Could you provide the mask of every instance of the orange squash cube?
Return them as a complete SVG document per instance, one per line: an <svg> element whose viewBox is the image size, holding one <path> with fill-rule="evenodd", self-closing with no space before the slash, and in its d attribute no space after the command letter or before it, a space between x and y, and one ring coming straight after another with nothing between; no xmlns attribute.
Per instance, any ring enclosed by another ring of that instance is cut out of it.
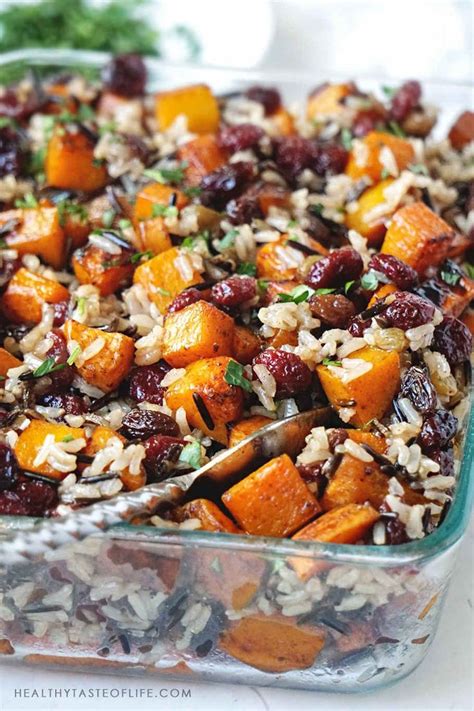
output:
<svg viewBox="0 0 474 711"><path fill-rule="evenodd" d="M380 151L385 147L391 150L395 159L399 171L401 171L414 161L415 155L414 150L409 141L387 133L382 132L373 131L366 134L360 141L360 151L353 147L350 153L345 173L355 181L365 176L368 177L375 183L381 180L382 174L384 167L380 159Z"/></svg>
<svg viewBox="0 0 474 711"><path fill-rule="evenodd" d="M5 349L0 347L0 376L5 378L9 369L18 367L22 365L22 362Z"/></svg>
<svg viewBox="0 0 474 711"><path fill-rule="evenodd" d="M282 136L286 136L291 135L295 133L295 126L293 118L289 111L283 107L281 107L275 112L270 117L274 127L278 130L278 135Z"/></svg>
<svg viewBox="0 0 474 711"><path fill-rule="evenodd" d="M175 296L188 287L203 282L201 274L194 269L192 279L185 279L182 274L177 263L177 259L186 258L186 251L174 247L163 252L138 266L135 271L133 281L142 285L147 293L150 300L157 306L161 313L165 313Z"/></svg>
<svg viewBox="0 0 474 711"><path fill-rule="evenodd" d="M88 346L100 339L104 343L97 353L80 364L76 365L79 375L88 383L102 390L106 393L115 390L128 374L134 362L134 341L129 337L120 333L110 333L69 320L65 323L64 330L67 341L76 341L83 354Z"/></svg>
<svg viewBox="0 0 474 711"><path fill-rule="evenodd" d="M375 305L376 302L385 299L389 294L394 293L399 289L393 284L388 283L381 286L377 288L377 289L372 296L368 304L368 309Z"/></svg>
<svg viewBox="0 0 474 711"><path fill-rule="evenodd" d="M381 248L381 252L394 255L413 267L420 275L424 274L429 267L441 264L446 258L456 234L453 228L423 203L417 202L404 206L395 212Z"/></svg>
<svg viewBox="0 0 474 711"><path fill-rule="evenodd" d="M467 144L474 140L474 112L470 111L465 111L459 116L449 132L448 136L452 146L457 150L461 150Z"/></svg>
<svg viewBox="0 0 474 711"><path fill-rule="evenodd" d="M121 442L126 443L126 439L122 435L110 428L105 426L99 425L93 431L91 437L88 441L83 453L87 455L93 456L105 447L108 441L113 437L118 438ZM120 478L126 491L133 491L140 488L146 484L146 474L142 465L138 474L132 474L128 467L120 471Z"/></svg>
<svg viewBox="0 0 474 711"><path fill-rule="evenodd" d="M386 204L385 191L393 182L392 178L382 181L374 186L367 189L357 200L357 210L354 212L347 212L346 217L346 226L350 229L355 230L368 240L370 246L378 244L382 239L386 231L386 221L394 213L388 208L383 209Z"/></svg>
<svg viewBox="0 0 474 711"><path fill-rule="evenodd" d="M168 206L173 195L177 195L175 205L179 211L187 205L189 201L185 194L176 188L166 185L158 183L151 183L138 192L134 208L134 217L135 221L144 220L154 217L153 211L154 205L163 205Z"/></svg>
<svg viewBox="0 0 474 711"><path fill-rule="evenodd" d="M214 135L201 135L179 147L177 154L179 159L187 164L185 171L186 179L187 183L192 186L198 186L204 176L221 167L227 162L227 157L225 153L219 146Z"/></svg>
<svg viewBox="0 0 474 711"><path fill-rule="evenodd" d="M215 358L210 358L196 361L186 367L186 373L178 380L174 382L168 387L166 395L166 402L171 409L176 410L180 407L184 408L190 426L198 428L218 442L227 445L228 441L227 424L242 418L244 400L242 388L226 383L225 376L228 365L232 359L224 356ZM195 394L200 396L213 424L211 428L204 421L194 398Z"/></svg>
<svg viewBox="0 0 474 711"><path fill-rule="evenodd" d="M244 439L267 425L273 422L273 420L264 416L257 415L242 420L233 425L230 432L229 443L229 447L233 447L239 443Z"/></svg>
<svg viewBox="0 0 474 711"><path fill-rule="evenodd" d="M249 328L243 326L235 325L234 327L233 354L237 361L243 364L249 364L260 351L262 346L260 340L257 335L252 332Z"/></svg>
<svg viewBox="0 0 474 711"><path fill-rule="evenodd" d="M165 130L170 127L178 116L183 115L187 118L188 130L193 133L203 134L208 133L216 133L219 125L220 115L218 104L216 99L207 85L203 84L196 84L158 93L156 97L155 114L158 125L161 131Z"/></svg>
<svg viewBox="0 0 474 711"><path fill-rule="evenodd" d="M285 188L279 185L268 183L264 183L258 191L257 196L259 206L265 216L267 216L271 207L277 207L285 209L289 207L290 203L290 192Z"/></svg>
<svg viewBox="0 0 474 711"><path fill-rule="evenodd" d="M63 442L72 439L83 439L86 445L84 429L70 427L64 424L54 424L40 420L32 420L26 429L22 431L14 447L14 452L20 468L57 479L64 479L68 474L57 470L47 461L34 464L47 435L53 435L55 442Z"/></svg>
<svg viewBox="0 0 474 711"><path fill-rule="evenodd" d="M74 133L66 131L56 131L48 143L45 165L46 180L48 185L57 188L92 192L101 188L107 183L108 179L107 171L104 165L96 165L94 157L94 146L88 137L80 132Z"/></svg>
<svg viewBox="0 0 474 711"><path fill-rule="evenodd" d="M167 315L164 327L163 340L163 358L174 368L184 367L199 359L233 355L234 333L234 319L206 301L198 301L177 312Z"/></svg>
<svg viewBox="0 0 474 711"><path fill-rule="evenodd" d="M171 238L165 224L163 217L156 217L140 221L136 226L135 233L136 237L135 244L140 251L151 251L155 256L172 248L172 243Z"/></svg>
<svg viewBox="0 0 474 711"><path fill-rule="evenodd" d="M306 116L310 120L321 118L328 116L335 116L341 113L344 107L343 101L346 97L354 92L354 86L349 83L343 84L325 84L308 96Z"/></svg>
<svg viewBox="0 0 474 711"><path fill-rule="evenodd" d="M8 319L16 323L38 324L42 318L42 308L45 303L53 304L69 300L70 295L67 289L56 281L44 277L38 274L31 272L24 268L20 268L11 278L5 291L1 298L2 309Z"/></svg>
<svg viewBox="0 0 474 711"><path fill-rule="evenodd" d="M284 454L271 460L225 492L222 497L222 501L245 532L255 535L282 537L290 535L320 512L320 505L308 488L288 455Z"/></svg>
<svg viewBox="0 0 474 711"><path fill-rule="evenodd" d="M216 504L209 500L205 499L195 499L182 506L179 510L179 519L183 520L195 518L199 519L201 523L201 530L214 531L226 533L241 533L240 529L235 525L233 521L220 510Z"/></svg>
<svg viewBox="0 0 474 711"><path fill-rule="evenodd" d="M348 359L357 359L370 364L371 368L359 376L351 378L344 368L335 366L317 365L317 372L322 386L331 404L335 409L346 408L351 408L355 411L350 420L351 424L361 427L374 418L381 419L389 407L395 394L398 390L400 379L400 361L398 353L391 351L385 351L367 346L349 355Z"/></svg>
<svg viewBox="0 0 474 711"><path fill-rule="evenodd" d="M383 436L357 429L346 429L348 437L357 444L365 444L372 448L376 452L383 455L387 446L385 438Z"/></svg>
<svg viewBox="0 0 474 711"><path fill-rule="evenodd" d="M81 284L91 284L98 288L102 296L107 296L113 294L120 288L128 284L131 280L134 270L134 265L126 261L127 257L123 258L117 258L94 245L90 244L88 246L76 251L72 258L72 266L75 274L78 280ZM116 261L121 261L122 263L116 265Z"/></svg>
<svg viewBox="0 0 474 711"><path fill-rule="evenodd" d="M17 223L13 230L6 236L5 240L7 247L16 250L20 255L35 254L55 269L59 269L63 267L66 254L66 240L65 235L59 223L58 211L56 207L39 207L37 208L30 208L11 210L0 213L0 228L11 221Z"/></svg>

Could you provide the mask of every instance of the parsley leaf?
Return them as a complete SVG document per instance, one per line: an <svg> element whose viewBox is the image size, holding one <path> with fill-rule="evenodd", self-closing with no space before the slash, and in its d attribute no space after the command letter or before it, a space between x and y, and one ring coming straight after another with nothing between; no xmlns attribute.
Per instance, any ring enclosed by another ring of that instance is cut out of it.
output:
<svg viewBox="0 0 474 711"><path fill-rule="evenodd" d="M322 214L324 207L321 203L315 203L317 204L310 205L308 209L310 213L315 214L313 215L319 216Z"/></svg>
<svg viewBox="0 0 474 711"><path fill-rule="evenodd" d="M181 183L184 179L185 175L184 171L187 166L187 162L182 162L179 167L173 168L147 169L143 173L143 175L152 179L162 184L177 183Z"/></svg>
<svg viewBox="0 0 474 711"><path fill-rule="evenodd" d="M130 257L130 262L133 264L137 263L142 260L142 258L147 260L153 257L153 252L152 250L148 250L143 252L138 252L134 254Z"/></svg>
<svg viewBox="0 0 474 711"><path fill-rule="evenodd" d="M228 364L224 377L225 380L228 384L241 387L248 392L251 392L252 389L250 381L245 377L244 372L244 368L241 364L234 360L231 360Z"/></svg>
<svg viewBox="0 0 474 711"><path fill-rule="evenodd" d="M224 236L219 242L217 247L220 252L224 251L233 247L235 240L236 236L239 234L237 230L231 230L224 235Z"/></svg>
<svg viewBox="0 0 474 711"><path fill-rule="evenodd" d="M376 290L378 286L378 279L376 274L369 270L366 274L363 275L360 281L362 288L372 291Z"/></svg>
<svg viewBox="0 0 474 711"><path fill-rule="evenodd" d="M278 295L280 302L287 303L292 302L298 304L307 301L315 292L311 287L301 284L294 288L291 292L287 293L279 293Z"/></svg>
<svg viewBox="0 0 474 711"><path fill-rule="evenodd" d="M108 228L112 227L116 214L114 210L111 208L109 209L104 211L102 215L102 221L104 228Z"/></svg>
<svg viewBox="0 0 474 711"><path fill-rule="evenodd" d="M320 288L315 291L316 296L317 295L325 295L334 293L337 290L334 288Z"/></svg>
<svg viewBox="0 0 474 711"><path fill-rule="evenodd" d="M330 358L324 358L322 362L323 365L327 366L342 367L342 363L341 361L333 360Z"/></svg>
<svg viewBox="0 0 474 711"><path fill-rule="evenodd" d="M341 132L341 141L344 148L349 152L352 148L352 143L353 137L351 131L347 128L343 128Z"/></svg>
<svg viewBox="0 0 474 711"><path fill-rule="evenodd" d="M398 123L397 121L392 120L388 122L388 127L391 133L392 133L396 136L402 138L406 138L406 134L405 132Z"/></svg>
<svg viewBox="0 0 474 711"><path fill-rule="evenodd" d="M189 187L184 187L182 191L186 196L190 198L197 197L202 194L202 190L200 187L196 186L187 186Z"/></svg>
<svg viewBox="0 0 474 711"><path fill-rule="evenodd" d="M77 217L79 222L86 222L88 215L87 211L83 205L78 204L66 199L58 201L57 206L59 222L60 226L64 227L66 221L67 215L73 216Z"/></svg>
<svg viewBox="0 0 474 711"><path fill-rule="evenodd" d="M181 452L179 457L179 461L190 465L194 469L198 469L201 465L201 446L198 441L194 441L184 446Z"/></svg>
<svg viewBox="0 0 474 711"><path fill-rule="evenodd" d="M21 199L17 199L14 204L16 208L27 209L32 209L38 207L38 203L36 199L32 193L28 193Z"/></svg>
<svg viewBox="0 0 474 711"><path fill-rule="evenodd" d="M153 204L152 209L151 216L152 218L160 216L169 217L174 217L178 215L178 209L175 205Z"/></svg>
<svg viewBox="0 0 474 711"><path fill-rule="evenodd" d="M447 284L454 286L459 282L461 278L461 274L451 271L445 271L441 270L440 275L442 280Z"/></svg>
<svg viewBox="0 0 474 711"><path fill-rule="evenodd" d="M351 281L346 282L344 286L344 293L347 295L355 282L355 280L351 280Z"/></svg>
<svg viewBox="0 0 474 711"><path fill-rule="evenodd" d="M78 345L73 349L68 358L66 362L67 362L68 365L72 366L82 352L81 347Z"/></svg>
<svg viewBox="0 0 474 711"><path fill-rule="evenodd" d="M237 274L242 275L255 276L257 271L256 266L255 264L248 262L243 262L237 266Z"/></svg>
<svg viewBox="0 0 474 711"><path fill-rule="evenodd" d="M392 87L385 85L381 87L385 95L390 99L396 94L397 90L395 87Z"/></svg>
<svg viewBox="0 0 474 711"><path fill-rule="evenodd" d="M464 262L462 266L469 278L474 279L474 265L467 262Z"/></svg>
<svg viewBox="0 0 474 711"><path fill-rule="evenodd" d="M57 364L53 357L48 357L34 370L32 374L34 378L39 378L49 374L65 368L67 364Z"/></svg>

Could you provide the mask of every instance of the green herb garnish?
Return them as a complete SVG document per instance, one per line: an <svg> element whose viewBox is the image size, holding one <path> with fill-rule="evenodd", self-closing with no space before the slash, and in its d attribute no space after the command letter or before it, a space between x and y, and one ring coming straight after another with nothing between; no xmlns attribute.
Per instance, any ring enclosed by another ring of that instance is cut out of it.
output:
<svg viewBox="0 0 474 711"><path fill-rule="evenodd" d="M78 204L66 199L57 202L57 207L60 227L65 225L67 215L73 216L77 216L81 222L86 222L88 215L87 211L83 205Z"/></svg>
<svg viewBox="0 0 474 711"><path fill-rule="evenodd" d="M66 366L66 364L57 364L53 357L48 357L33 371L32 376L35 378L39 378L47 375L54 372L64 369Z"/></svg>
<svg viewBox="0 0 474 711"><path fill-rule="evenodd" d="M347 295L354 284L355 282L355 280L351 280L351 281L346 282L344 286L344 293Z"/></svg>
<svg viewBox="0 0 474 711"><path fill-rule="evenodd" d="M324 358L322 362L323 365L327 366L342 367L342 363L341 361L333 360L330 358Z"/></svg>
<svg viewBox="0 0 474 711"><path fill-rule="evenodd" d="M237 362L238 361L231 360L228 364L224 377L225 380L228 384L241 387L248 392L251 392L252 388L250 381L245 377L244 372L244 366Z"/></svg>
<svg viewBox="0 0 474 711"><path fill-rule="evenodd" d="M185 187L182 191L187 197L191 198L200 196L202 192L201 188L197 186L190 186L189 187Z"/></svg>
<svg viewBox="0 0 474 711"><path fill-rule="evenodd" d="M310 287L303 284L294 288L291 292L285 293L279 293L278 295L280 302L287 303L292 302L298 304L306 301L316 292Z"/></svg>
<svg viewBox="0 0 474 711"><path fill-rule="evenodd" d="M258 289L260 293L265 293L268 289L269 284L269 280L267 279L257 279L257 289Z"/></svg>
<svg viewBox="0 0 474 711"><path fill-rule="evenodd" d="M88 298L82 296L77 299L76 308L79 315L82 316L85 314L86 304Z"/></svg>
<svg viewBox="0 0 474 711"><path fill-rule="evenodd" d="M116 216L115 209L114 211L111 207L110 209L104 211L102 215L102 221L104 228L108 228L112 227L114 220Z"/></svg>
<svg viewBox="0 0 474 711"><path fill-rule="evenodd" d="M440 275L441 279L447 284L454 286L459 282L461 278L461 274L455 272L449 271L445 271L441 270Z"/></svg>
<svg viewBox="0 0 474 711"><path fill-rule="evenodd" d="M198 469L201 465L201 445L197 440L184 446L181 452L179 457L179 461L187 464L194 469Z"/></svg>
<svg viewBox="0 0 474 711"><path fill-rule="evenodd" d="M352 150L352 145L353 137L351 131L347 128L343 128L341 132L341 141L344 148L348 151Z"/></svg>
<svg viewBox="0 0 474 711"><path fill-rule="evenodd" d="M185 175L184 171L187 166L187 162L182 162L179 167L173 168L148 169L143 172L143 175L152 179L161 184L180 183L184 180Z"/></svg>
<svg viewBox="0 0 474 711"><path fill-rule="evenodd" d="M32 209L38 207L38 202L32 193L27 193L23 198L15 200L14 204L16 208L27 209Z"/></svg>
<svg viewBox="0 0 474 711"><path fill-rule="evenodd" d="M310 213L320 217L324 209L324 206L320 203L315 203L317 204L310 205L308 209Z"/></svg>
<svg viewBox="0 0 474 711"><path fill-rule="evenodd" d="M371 291L375 291L378 286L378 280L377 276L374 272L370 271L363 275L360 281L362 288Z"/></svg>
<svg viewBox="0 0 474 711"><path fill-rule="evenodd" d="M390 99L396 94L397 90L397 88L385 85L381 87L385 95Z"/></svg>
<svg viewBox="0 0 474 711"><path fill-rule="evenodd" d="M74 437L72 435L68 434L62 438L62 442L66 442L64 443L70 442L74 440Z"/></svg>
<svg viewBox="0 0 474 711"><path fill-rule="evenodd" d="M178 209L175 205L154 204L152 207L151 217L153 218L161 216L166 217L174 217L178 215Z"/></svg>
<svg viewBox="0 0 474 711"><path fill-rule="evenodd" d="M72 366L75 362L81 353L81 348L80 346L76 346L71 353L66 361L68 365Z"/></svg>
<svg viewBox="0 0 474 711"><path fill-rule="evenodd" d="M383 167L381 171L381 179L384 180L385 180L390 177L390 173L387 168Z"/></svg>
<svg viewBox="0 0 474 711"><path fill-rule="evenodd" d="M406 138L406 134L405 132L398 123L398 122L392 120L388 122L388 127L391 133L392 133L396 136L402 138Z"/></svg>
<svg viewBox="0 0 474 711"><path fill-rule="evenodd" d="M469 278L474 279L474 265L467 262L462 263L462 267L466 273L469 277Z"/></svg>
<svg viewBox="0 0 474 711"><path fill-rule="evenodd" d="M315 291L316 296L317 295L325 295L332 294L337 290L334 288L320 288Z"/></svg>
<svg viewBox="0 0 474 711"><path fill-rule="evenodd" d="M129 219L123 218L119 220L118 225L120 230L125 230L131 227L132 226L132 222Z"/></svg>
<svg viewBox="0 0 474 711"><path fill-rule="evenodd" d="M427 168L424 164L420 163L415 163L417 164L412 164L408 166L408 169L413 173L427 176L429 173Z"/></svg>
<svg viewBox="0 0 474 711"><path fill-rule="evenodd" d="M224 251L233 247L235 240L236 236L239 234L237 230L231 230L225 234L223 238L219 242L217 248L220 252Z"/></svg>
<svg viewBox="0 0 474 711"><path fill-rule="evenodd" d="M255 264L248 262L243 262L237 266L237 274L242 275L255 276L257 271L256 266Z"/></svg>
<svg viewBox="0 0 474 711"><path fill-rule="evenodd" d="M154 254L152 250L147 250L147 251L135 253L130 258L130 262L133 264L140 262L143 258L147 260L153 257L153 253Z"/></svg>

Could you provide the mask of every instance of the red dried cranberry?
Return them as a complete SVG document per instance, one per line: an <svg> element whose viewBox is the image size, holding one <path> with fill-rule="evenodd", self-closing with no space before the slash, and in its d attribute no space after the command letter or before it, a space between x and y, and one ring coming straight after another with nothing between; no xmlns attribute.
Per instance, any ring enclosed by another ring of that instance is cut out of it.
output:
<svg viewBox="0 0 474 711"><path fill-rule="evenodd" d="M311 372L306 364L302 361L300 357L292 353L277 349L268 349L257 355L253 362L253 365L261 364L265 366L270 373L275 378L277 389L276 396L279 398L287 398L303 392L310 387L312 378Z"/></svg>
<svg viewBox="0 0 474 711"><path fill-rule="evenodd" d="M43 406L64 409L65 414L78 415L83 415L86 411L86 406L84 400L81 396L69 393L64 394L47 394L42 396L38 402Z"/></svg>
<svg viewBox="0 0 474 711"><path fill-rule="evenodd" d="M228 201L237 196L254 176L254 165L250 162L239 161L234 163L223 166L203 177L200 184L202 191L201 198L202 204L212 205L218 209L223 209Z"/></svg>
<svg viewBox="0 0 474 711"><path fill-rule="evenodd" d="M403 524L398 517L394 518L387 519L385 526L386 530L386 543L390 545L397 545L409 542L410 539L408 538L405 525Z"/></svg>
<svg viewBox="0 0 474 711"><path fill-rule="evenodd" d="M433 414L428 416L424 421L418 439L420 445L424 450L436 449L444 447L456 434L458 421L456 417L446 410L438 410Z"/></svg>
<svg viewBox="0 0 474 711"><path fill-rule="evenodd" d="M21 257L16 257L18 258L10 259L2 258L0 265L0 288L5 286L16 272L21 268L22 264ZM0 239L2 239L1 235Z"/></svg>
<svg viewBox="0 0 474 711"><path fill-rule="evenodd" d="M356 311L355 306L347 297L337 294L320 295L314 294L310 299L309 303L312 314L319 319L325 325L335 328L346 328L351 318L355 317Z"/></svg>
<svg viewBox="0 0 474 711"><path fill-rule="evenodd" d="M395 292L394 299L384 311L382 316L388 325L404 330L414 328L431 322L435 313L435 306L429 301L409 292Z"/></svg>
<svg viewBox="0 0 474 711"><path fill-rule="evenodd" d="M39 96L37 92L31 92L24 101L20 100L15 91L11 89L7 89L0 98L0 116L9 118L21 121L26 119L34 112L39 110L41 103Z"/></svg>
<svg viewBox="0 0 474 711"><path fill-rule="evenodd" d="M419 104L421 97L421 87L420 82L413 80L404 83L396 92L392 99L390 112L392 117L397 121L403 121L414 108Z"/></svg>
<svg viewBox="0 0 474 711"><path fill-rule="evenodd" d="M64 325L68 315L69 305L68 301L61 301L53 305L54 313L53 327L57 328Z"/></svg>
<svg viewBox="0 0 474 711"><path fill-rule="evenodd" d="M452 367L463 362L469 360L472 349L472 336L467 326L458 319L452 316L445 316L442 322L435 329L432 346L432 349L438 351L444 355Z"/></svg>
<svg viewBox="0 0 474 711"><path fill-rule="evenodd" d="M321 176L324 176L328 174L337 174L344 171L348 157L348 152L341 146L335 143L330 143L329 142L320 144L317 156L313 168L316 173Z"/></svg>
<svg viewBox="0 0 474 711"><path fill-rule="evenodd" d="M102 80L104 87L114 93L127 97L133 97L140 96L144 94L147 75L145 64L141 56L137 54L124 54L115 56L102 70Z"/></svg>
<svg viewBox="0 0 474 711"><path fill-rule="evenodd" d="M453 447L449 447L443 450L439 449L431 450L429 455L432 460L439 464L440 468L439 474L446 476L454 476L454 452Z"/></svg>
<svg viewBox="0 0 474 711"><path fill-rule="evenodd" d="M227 204L226 209L226 213L231 223L237 225L249 223L254 219L261 218L263 217L263 213L259 201L255 196L244 194L238 198L230 200Z"/></svg>
<svg viewBox="0 0 474 711"><path fill-rule="evenodd" d="M306 168L313 167L318 156L318 148L314 142L300 136L287 136L275 139L274 144L274 158L277 166L289 180L295 180L298 175Z"/></svg>
<svg viewBox="0 0 474 711"><path fill-rule="evenodd" d="M12 449L7 445L3 443L0 443L0 491L4 491L12 488L16 483L18 471L17 463Z"/></svg>
<svg viewBox="0 0 474 711"><path fill-rule="evenodd" d="M234 275L216 284L212 287L211 294L212 299L216 305L230 308L239 306L253 298L257 292L256 280L250 276L242 276Z"/></svg>
<svg viewBox="0 0 474 711"><path fill-rule="evenodd" d="M314 489L314 484L316 489L315 494L318 499L323 495L328 483L328 479L322 472L324 462L319 462L311 465L299 465L298 468L299 474L306 484L312 484Z"/></svg>
<svg viewBox="0 0 474 711"><path fill-rule="evenodd" d="M380 253L373 256L370 261L368 267L381 273L388 277L400 290L409 290L416 286L418 282L418 276L416 271L410 266L393 255Z"/></svg>
<svg viewBox="0 0 474 711"><path fill-rule="evenodd" d="M166 363L161 362L153 365L139 367L131 374L129 384L129 396L137 402L141 402L146 401L155 404L162 404L165 389L160 384L166 374L171 369Z"/></svg>
<svg viewBox="0 0 474 711"><path fill-rule="evenodd" d="M244 124L223 127L218 137L218 141L220 146L231 153L248 149L254 147L264 135L264 131L259 127L253 124Z"/></svg>
<svg viewBox="0 0 474 711"><path fill-rule="evenodd" d="M182 292L176 296L168 308L168 313L174 313L179 311L192 304L197 302L201 300L206 300L200 290L190 287Z"/></svg>
<svg viewBox="0 0 474 711"><path fill-rule="evenodd" d="M329 444L331 451L334 451L336 446L345 442L349 435L345 429L341 428L333 428L328 431L327 434Z"/></svg>
<svg viewBox="0 0 474 711"><path fill-rule="evenodd" d="M25 516L29 514L28 508L25 501L23 501L19 494L14 491L4 491L0 493L0 514L8 516Z"/></svg>
<svg viewBox="0 0 474 711"><path fill-rule="evenodd" d="M55 486L39 480L30 479L24 476L20 476L19 483L14 491L19 496L26 507L28 516L44 516L49 514L52 508L56 506L58 502L57 491Z"/></svg>
<svg viewBox="0 0 474 711"><path fill-rule="evenodd" d="M19 176L24 168L25 162L25 155L21 145L20 138L16 132L8 126L0 129L0 178L8 175Z"/></svg>
<svg viewBox="0 0 474 711"><path fill-rule="evenodd" d="M267 116L274 114L281 106L281 96L277 89L260 86L255 86L248 89L245 94L247 98L263 105Z"/></svg>
<svg viewBox="0 0 474 711"><path fill-rule="evenodd" d="M344 247L331 253L314 263L309 272L306 279L306 283L314 289L339 287L343 285L348 281L357 279L362 273L364 266L360 254L350 247Z"/></svg>
<svg viewBox="0 0 474 711"><path fill-rule="evenodd" d="M351 335L355 337L363 337L365 330L371 326L371 319L362 319L360 315L358 315L352 319L347 328Z"/></svg>
<svg viewBox="0 0 474 711"><path fill-rule="evenodd" d="M66 340L63 334L60 330L55 329L47 333L47 339L52 340L52 345L46 353L46 357L50 357L54 358L56 364L66 364L69 355ZM67 364L66 367L48 374L48 376L52 381L49 391L63 390L69 387L73 381L74 375L73 369Z"/></svg>
<svg viewBox="0 0 474 711"><path fill-rule="evenodd" d="M162 478L162 473L166 463L171 463L177 461L183 447L187 443L183 440L175 437L160 435L154 435L144 442L145 452L146 452L145 465L148 476L147 481L151 482L156 481Z"/></svg>
<svg viewBox="0 0 474 711"><path fill-rule="evenodd" d="M129 439L139 438L144 439L156 434L171 436L176 436L179 432L179 427L173 418L163 413L151 410L142 410L137 408L132 410L123 418L122 425L120 432Z"/></svg>
<svg viewBox="0 0 474 711"><path fill-rule="evenodd" d="M437 394L426 370L417 366L413 366L408 369L403 377L401 385L401 394L409 399L417 410L423 414L435 411L437 401Z"/></svg>
<svg viewBox="0 0 474 711"><path fill-rule="evenodd" d="M378 107L362 110L357 113L352 126L352 132L355 137L362 137L371 131L375 130L379 125L385 121L386 117L386 112Z"/></svg>

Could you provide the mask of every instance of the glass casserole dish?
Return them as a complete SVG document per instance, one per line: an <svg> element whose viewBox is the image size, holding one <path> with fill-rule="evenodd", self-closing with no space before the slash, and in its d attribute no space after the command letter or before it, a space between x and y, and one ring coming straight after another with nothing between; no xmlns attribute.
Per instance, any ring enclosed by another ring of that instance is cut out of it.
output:
<svg viewBox="0 0 474 711"><path fill-rule="evenodd" d="M468 519L473 446L472 414L454 501L441 527L423 540L390 547L314 544L269 538L232 536L125 525L102 537L92 538L51 554L46 562L33 564L26 569L2 571L0 614L0 650L5 661L47 665L65 665L89 671L115 670L119 673L163 672L178 677L322 690L353 691L370 690L404 677L420 663L433 639L458 547ZM167 88L205 79L216 92L236 90L263 81L278 84L287 99L294 99L316 84L314 76L298 79L197 67L174 67L152 60L148 64L151 89ZM0 60L0 74L15 65L21 70L33 65L52 71L66 67L97 70L107 58L88 53L32 52ZM447 123L470 99L470 88L427 82L428 99L444 107ZM303 582L296 576L288 560L303 559L311 574ZM3 517L0 532L29 526L26 520ZM302 601L310 610L302 615L297 609ZM367 88L381 82L366 81Z"/></svg>

